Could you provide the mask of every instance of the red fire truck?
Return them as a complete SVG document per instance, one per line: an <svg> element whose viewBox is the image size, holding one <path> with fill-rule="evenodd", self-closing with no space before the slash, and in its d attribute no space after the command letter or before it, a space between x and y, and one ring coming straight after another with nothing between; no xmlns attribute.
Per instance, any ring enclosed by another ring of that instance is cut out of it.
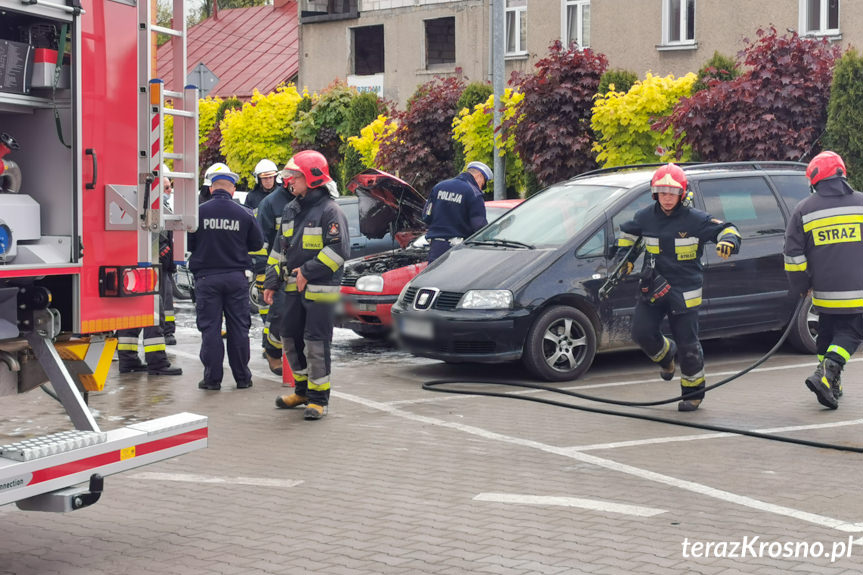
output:
<svg viewBox="0 0 863 575"><path fill-rule="evenodd" d="M166 90L154 61L156 32L172 36L176 75L168 85L185 86L186 55L184 1L174 1L174 29L154 26L155 9L146 0L0 0L0 397L50 385L68 414L74 429L0 446L0 505L15 502L23 510L70 511L96 502L102 490L102 477L207 446L207 418L187 412L103 432L85 401L88 393L103 389L116 346L113 331L158 323L158 235L163 230L174 230L176 254L183 254L185 232L197 229L197 89L190 85L175 93ZM173 213L161 210L162 175L175 180ZM173 115L174 153L163 153L165 115Z"/></svg>

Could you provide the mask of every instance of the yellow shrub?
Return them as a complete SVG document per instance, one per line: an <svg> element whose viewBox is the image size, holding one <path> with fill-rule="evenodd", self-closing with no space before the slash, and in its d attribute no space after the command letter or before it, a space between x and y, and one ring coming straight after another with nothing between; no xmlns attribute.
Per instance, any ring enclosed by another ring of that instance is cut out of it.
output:
<svg viewBox="0 0 863 575"><path fill-rule="evenodd" d="M222 134L221 151L226 158L227 164L244 179L250 189L254 184L253 168L262 158L267 158L282 166L293 153L291 145L293 138L291 124L296 114L297 105L302 98L293 84L279 87L273 92L263 96L256 89L250 102L245 103L241 109L228 111L220 125Z"/></svg>
<svg viewBox="0 0 863 575"><path fill-rule="evenodd" d="M679 100L690 95L697 77L692 72L680 78L672 76L660 77L647 73L645 80L637 82L626 92L609 91L606 95L596 95L592 116L592 127L598 138L592 149L598 153L597 162L605 167L661 161L668 161L676 157L674 151L675 141L670 128L664 132L658 132L651 129L651 125L658 119L668 115ZM685 161L691 158L691 148L686 146L681 149L680 161Z"/></svg>
<svg viewBox="0 0 863 575"><path fill-rule="evenodd" d="M210 131L215 127L216 117L219 107L223 100L218 97L212 98L208 97L200 99L198 104L199 116L198 124L199 126L199 149L202 150L207 140Z"/></svg>
<svg viewBox="0 0 863 575"><path fill-rule="evenodd" d="M507 187L513 187L518 190L522 191L524 174L521 160L515 152L515 140L513 135L494 134L493 123L494 97L492 94L486 102L474 106L473 110L463 109L453 120L453 138L461 143L464 149L465 165L472 161L481 161L493 167L493 152L495 139L501 156L505 157ZM502 122L517 116L519 105L524 98L522 94L507 87L501 99L504 106Z"/></svg>
<svg viewBox="0 0 863 575"><path fill-rule="evenodd" d="M364 168L377 168L376 160L382 141L389 137L397 128L397 122L383 115L379 115L375 120L362 129L359 137L353 136L348 138L348 143L352 147L360 154Z"/></svg>

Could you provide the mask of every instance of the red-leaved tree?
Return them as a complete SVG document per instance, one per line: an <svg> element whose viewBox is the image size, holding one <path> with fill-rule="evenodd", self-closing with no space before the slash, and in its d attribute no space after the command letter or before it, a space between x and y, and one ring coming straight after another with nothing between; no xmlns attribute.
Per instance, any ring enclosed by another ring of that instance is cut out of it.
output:
<svg viewBox="0 0 863 575"><path fill-rule="evenodd" d="M426 194L437 182L454 176L456 169L453 164L452 121L458 111L457 102L466 85L459 77L436 78L420 86L408 102L407 111L394 115L399 124L396 131L382 143L377 159L382 168L388 171L398 173L401 178L411 183L421 193Z"/></svg>
<svg viewBox="0 0 863 575"><path fill-rule="evenodd" d="M746 68L740 77L726 82L715 80L709 83L709 87L678 103L671 115L655 124L653 128L662 131L672 124L675 136L692 147L695 156L703 161L797 160L810 150L824 130L833 66L840 53L839 46L833 46L825 39L804 38L793 32L780 36L774 27L758 30L756 40L748 44L738 57Z"/></svg>
<svg viewBox="0 0 863 575"><path fill-rule="evenodd" d="M534 174L541 185L547 185L573 176L596 167L595 157L591 150L594 140L590 125L593 97L597 92L601 77L607 67L607 57L590 49L564 48L559 40L550 45L548 55L536 63L534 72L530 74L514 73L509 83L525 96L519 109L520 122L515 120L503 126L504 131L514 130L516 142L515 147L526 168Z"/></svg>

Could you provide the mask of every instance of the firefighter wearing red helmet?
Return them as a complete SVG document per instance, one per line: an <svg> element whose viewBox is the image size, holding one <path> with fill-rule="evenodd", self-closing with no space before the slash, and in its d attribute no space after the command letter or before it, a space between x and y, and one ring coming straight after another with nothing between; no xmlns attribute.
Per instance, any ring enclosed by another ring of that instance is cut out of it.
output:
<svg viewBox="0 0 863 575"><path fill-rule="evenodd" d="M812 303L819 315L819 322L816 349L819 362L813 374L804 380L808 388L815 393L819 403L831 409L837 409L842 394L841 373L847 361L863 340L863 265L863 240L860 235L863 224L863 194L852 189L846 180L846 169L842 158L834 152L826 151L815 156L809 164L806 173L814 193L797 205L789 221L785 235L784 261L792 292L802 298L812 291Z"/></svg>
<svg viewBox="0 0 863 575"><path fill-rule="evenodd" d="M330 394L331 348L334 323L334 309L339 297L340 283L344 263L350 252L348 224L345 216L333 197L338 195L325 157L318 152L309 150L297 153L287 162L282 173L285 185L292 187L295 198L285 206L281 220L280 251L274 254L267 268L264 297L266 303L271 304L276 290L284 290L280 332L284 354L294 374L295 390L293 394L278 397L275 404L281 409L305 405L304 419L319 420L326 412Z"/></svg>
<svg viewBox="0 0 863 575"><path fill-rule="evenodd" d="M617 242L619 262L639 239L643 239L646 251L639 286L640 295L636 305L632 326L632 338L654 362L659 364L661 377L666 380L673 379L678 360L681 372L681 395L687 396L677 404L680 411L695 411L704 399L705 382L703 353L698 336L698 309L702 300L703 269L701 261L704 243L715 242L718 255L724 259L739 251L741 238L736 227L689 206L686 174L681 167L670 163L656 170L651 181L651 193L656 202L636 212L633 219L622 224ZM669 321L672 337L664 337L659 328L665 316ZM633 262L627 268L632 271Z"/></svg>

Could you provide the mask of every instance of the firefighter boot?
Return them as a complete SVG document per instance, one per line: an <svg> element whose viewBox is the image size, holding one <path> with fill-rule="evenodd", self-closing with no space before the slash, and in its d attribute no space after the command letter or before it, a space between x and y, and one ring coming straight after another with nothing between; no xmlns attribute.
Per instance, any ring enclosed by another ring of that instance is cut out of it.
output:
<svg viewBox="0 0 863 575"><path fill-rule="evenodd" d="M841 372L843 366L837 362L829 358L825 358L812 375L806 378L805 382L807 386L816 396L819 403L824 406L834 410L838 408L838 400L834 395L833 386L839 387Z"/></svg>
<svg viewBox="0 0 863 575"><path fill-rule="evenodd" d="M283 375L282 357L275 358L271 356L265 352L265 356L268 362L269 368L271 372L277 375Z"/></svg>
<svg viewBox="0 0 863 575"><path fill-rule="evenodd" d="M831 387L834 397L838 400L842 397L843 393L842 386L841 373L836 383L837 384L832 385ZM820 380L823 375L823 369L821 364L819 363L816 368L813 376L816 381L820 381Z"/></svg>
<svg viewBox="0 0 863 575"><path fill-rule="evenodd" d="M290 409L302 405L308 405L309 401L307 397L295 393L290 395L279 396L275 401L276 406L281 409Z"/></svg>
<svg viewBox="0 0 863 575"><path fill-rule="evenodd" d="M660 375L663 380L668 381L672 380L674 376L676 368L676 361L677 347L676 342L672 339L666 339L669 343L669 347L666 353L659 362L660 366Z"/></svg>
<svg viewBox="0 0 863 575"><path fill-rule="evenodd" d="M326 406L322 406L317 404L308 404L304 412L304 420L317 420L322 418L326 413Z"/></svg>

